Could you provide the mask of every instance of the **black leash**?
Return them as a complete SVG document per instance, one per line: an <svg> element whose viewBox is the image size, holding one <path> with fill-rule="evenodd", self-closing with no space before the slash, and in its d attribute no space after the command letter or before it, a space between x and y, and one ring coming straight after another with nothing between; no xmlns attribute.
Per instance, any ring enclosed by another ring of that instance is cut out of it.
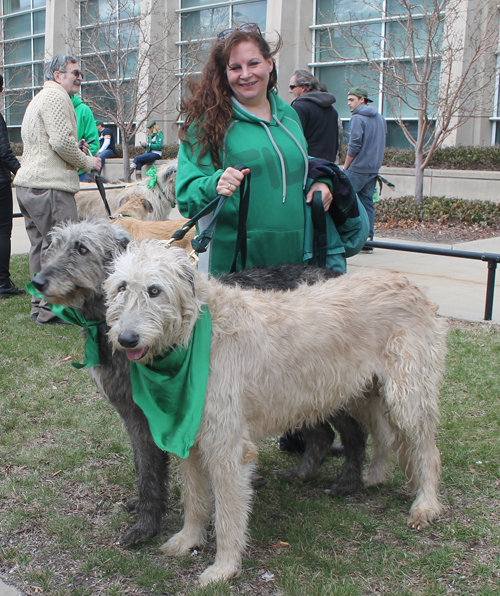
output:
<svg viewBox="0 0 500 596"><path fill-rule="evenodd" d="M197 236L191 242L194 253L201 253L206 252L208 245L213 238L218 215L224 206L226 201L229 197L225 195L219 195L199 212L180 229L174 232L169 243L174 241L183 239L187 232L203 217L213 212L213 216L206 228ZM240 186L240 204L238 222L238 227L234 258L231 266L230 273L236 272L237 257L241 251L242 269L245 269L247 256L247 238L246 229L249 207L250 185L251 174L249 173L243 180ZM240 164L234 167L239 170L248 169L245 165Z"/></svg>
<svg viewBox="0 0 500 596"><path fill-rule="evenodd" d="M95 175L94 173L94 178L105 207L107 213L110 218L111 216L111 211L108 203L106 197L105 190L102 177L97 173Z"/></svg>
<svg viewBox="0 0 500 596"><path fill-rule="evenodd" d="M326 218L326 214L323 203L321 191L314 191L311 206L311 216L314 230L313 243L313 254L317 256L317 262L314 264L319 267L326 267L327 247Z"/></svg>

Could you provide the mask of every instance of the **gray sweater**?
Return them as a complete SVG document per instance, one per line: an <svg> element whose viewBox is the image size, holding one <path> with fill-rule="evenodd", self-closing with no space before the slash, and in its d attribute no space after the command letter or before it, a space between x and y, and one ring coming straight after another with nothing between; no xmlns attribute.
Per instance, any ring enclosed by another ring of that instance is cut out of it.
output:
<svg viewBox="0 0 500 596"><path fill-rule="evenodd" d="M350 138L346 154L354 158L349 167L349 171L361 173L377 173L381 166L384 154L387 129L386 121L372 105L364 105L360 106L354 110L350 123Z"/></svg>

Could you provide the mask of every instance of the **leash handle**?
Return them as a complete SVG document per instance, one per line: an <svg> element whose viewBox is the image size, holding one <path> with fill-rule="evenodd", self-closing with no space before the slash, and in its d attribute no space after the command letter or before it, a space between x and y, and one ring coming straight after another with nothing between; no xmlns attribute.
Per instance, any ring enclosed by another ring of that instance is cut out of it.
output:
<svg viewBox="0 0 500 596"><path fill-rule="evenodd" d="M174 241L183 239L187 232L203 217L214 211L212 218L206 228L197 236L191 242L193 249L196 253L201 253L206 252L208 245L213 238L215 230L216 220L228 197L225 195L219 195L199 212L180 229L174 232L169 243ZM241 249L242 255L243 269L246 262L247 247L246 240L246 222L248 213L249 193L249 185L247 181L250 174L245 177L240 186L240 196L244 197L242 202L240 198L240 211L238 227L238 231L235 256L232 267L236 267L236 259ZM244 164L240 164L234 167L240 171L248 168ZM243 223L244 225L244 234L243 231Z"/></svg>

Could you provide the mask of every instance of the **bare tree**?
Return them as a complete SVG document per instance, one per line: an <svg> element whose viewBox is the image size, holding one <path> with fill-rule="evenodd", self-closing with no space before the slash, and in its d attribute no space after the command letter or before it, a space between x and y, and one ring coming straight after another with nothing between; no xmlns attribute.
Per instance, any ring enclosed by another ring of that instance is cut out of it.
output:
<svg viewBox="0 0 500 596"><path fill-rule="evenodd" d="M177 92L181 79L178 75L178 56L176 51L168 51L167 41L174 31L174 24L168 21L165 12L165 5L159 0L140 2L128 0L107 0L105 7L100 3L80 3L80 27L71 31L70 40L74 55L79 56L85 73L85 83L82 87L83 99L91 108L96 116L107 122L113 122L121 132L123 153L124 179L130 179L129 141L145 122ZM185 71L189 73L189 65L185 65Z"/></svg>
<svg viewBox="0 0 500 596"><path fill-rule="evenodd" d="M357 22L351 18L348 25L329 29L328 53L352 65L353 71L364 79L366 85L378 90L381 83L385 100L389 105L395 118L415 152L415 202L422 206L424 173L436 148L440 147L449 135L473 116L492 108L491 82L495 74L495 54L498 42L498 6L486 0L475 3L461 0L389 0L390 12L385 15L383 33L378 33L372 22ZM411 132L405 121L409 110L417 114L418 124L416 134ZM483 92L490 88L490 96L484 97ZM356 62L352 59L353 48L357 54Z"/></svg>

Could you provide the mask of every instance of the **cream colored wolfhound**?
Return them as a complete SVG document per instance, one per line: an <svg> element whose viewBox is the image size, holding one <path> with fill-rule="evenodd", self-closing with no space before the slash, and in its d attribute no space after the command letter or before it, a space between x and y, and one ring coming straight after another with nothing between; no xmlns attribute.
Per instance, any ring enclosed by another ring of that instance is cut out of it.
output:
<svg viewBox="0 0 500 596"><path fill-rule="evenodd" d="M440 457L434 437L439 412L438 398L445 358L445 322L437 317L436 308L415 285L399 274L384 272L355 273L288 292L264 292L228 287L198 274L184 251L153 241L131 246L115 263L115 270L106 283L109 333L113 346L141 364L175 346L187 346L202 305L206 303L212 318L210 370L201 425L188 458L182 462L185 519L183 529L161 547L168 555L183 555L205 540L207 523L215 507L215 531L217 543L216 561L199 576L202 585L238 575L245 546L252 493L249 479L256 453L255 440L306 423L312 423L343 406L360 418L372 435L374 457L366 476L367 483L383 482L388 471L390 454L394 449L411 487L417 492L407 522L414 527L424 527L441 513L437 493L440 472ZM362 392L377 377L380 391L367 399Z"/></svg>

